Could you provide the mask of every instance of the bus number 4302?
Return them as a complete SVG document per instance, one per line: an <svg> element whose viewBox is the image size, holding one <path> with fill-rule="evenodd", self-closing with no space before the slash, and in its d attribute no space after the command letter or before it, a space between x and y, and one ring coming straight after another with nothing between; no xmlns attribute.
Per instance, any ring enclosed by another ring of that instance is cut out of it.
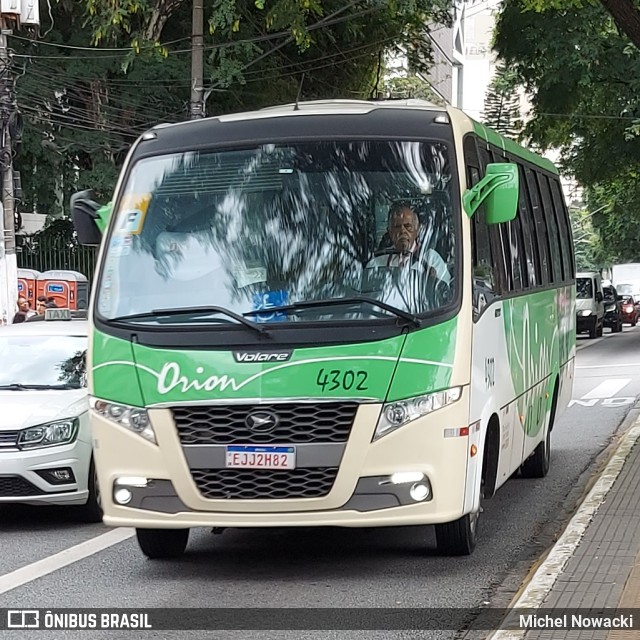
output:
<svg viewBox="0 0 640 640"><path fill-rule="evenodd" d="M366 383L368 376L368 372L359 370L358 371L350 370L331 370L327 372L322 367L317 374L316 384L324 391L332 391L340 388L347 391L353 389L363 391L368 389Z"/></svg>

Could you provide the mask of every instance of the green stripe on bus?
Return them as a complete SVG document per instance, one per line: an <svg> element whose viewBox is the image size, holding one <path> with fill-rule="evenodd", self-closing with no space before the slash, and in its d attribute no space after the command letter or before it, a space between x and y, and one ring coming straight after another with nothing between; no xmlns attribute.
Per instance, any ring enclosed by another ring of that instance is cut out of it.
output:
<svg viewBox="0 0 640 640"><path fill-rule="evenodd" d="M555 165L549 160L530 151L514 142L514 141L502 136L496 131L472 119L475 133L486 141L519 157L543 169L551 172L557 175L558 171Z"/></svg>

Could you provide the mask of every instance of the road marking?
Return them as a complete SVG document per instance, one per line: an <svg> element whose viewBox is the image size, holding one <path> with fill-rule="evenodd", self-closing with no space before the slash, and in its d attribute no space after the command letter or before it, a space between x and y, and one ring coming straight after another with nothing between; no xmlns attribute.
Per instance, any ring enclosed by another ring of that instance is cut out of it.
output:
<svg viewBox="0 0 640 640"><path fill-rule="evenodd" d="M86 558L130 538L135 535L135 529L125 528L118 528L90 539L50 556L20 568L0 577L0 595L49 574L57 570Z"/></svg>
<svg viewBox="0 0 640 640"><path fill-rule="evenodd" d="M591 391L583 396L581 398L585 400L590 399L605 399L614 397L626 386L631 382L631 379L610 379L602 382Z"/></svg>
<svg viewBox="0 0 640 640"><path fill-rule="evenodd" d="M594 345L605 339L605 337L604 336L596 339L590 339L576 345L576 351L579 351L586 348Z"/></svg>
<svg viewBox="0 0 640 640"><path fill-rule="evenodd" d="M577 369L587 369L610 368L615 368L636 367L640 367L640 363L631 363L627 364L614 364L592 365L582 365L574 367Z"/></svg>
<svg viewBox="0 0 640 640"><path fill-rule="evenodd" d="M536 571L519 598L509 607L514 609L541 608L558 578L575 552L588 526L612 487L640 435L640 418L630 430L626 433L597 481L546 558ZM522 640L530 629L520 629L516 630L499 630L490 636L490 640Z"/></svg>

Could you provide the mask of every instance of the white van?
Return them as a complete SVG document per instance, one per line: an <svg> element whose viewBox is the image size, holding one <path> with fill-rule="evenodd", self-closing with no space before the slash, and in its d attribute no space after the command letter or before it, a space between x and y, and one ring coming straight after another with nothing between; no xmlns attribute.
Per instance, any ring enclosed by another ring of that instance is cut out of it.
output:
<svg viewBox="0 0 640 640"><path fill-rule="evenodd" d="M576 328L576 333L581 333L588 332L591 339L603 335L604 309L602 282L599 272L580 272L576 274L576 311L577 315Z"/></svg>

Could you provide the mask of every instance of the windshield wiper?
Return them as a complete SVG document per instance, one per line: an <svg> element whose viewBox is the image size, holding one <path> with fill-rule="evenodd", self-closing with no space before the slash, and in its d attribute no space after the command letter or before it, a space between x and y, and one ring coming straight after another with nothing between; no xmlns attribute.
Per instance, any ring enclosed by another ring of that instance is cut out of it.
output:
<svg viewBox="0 0 640 640"><path fill-rule="evenodd" d="M14 390L18 391L27 390L59 390L80 389L81 387L68 384L57 384L53 385L49 384L32 384L13 383L9 384L0 385L0 390Z"/></svg>
<svg viewBox="0 0 640 640"><path fill-rule="evenodd" d="M110 321L115 322L142 319L151 319L166 316L166 317L184 315L191 315L196 316L209 315L215 313L225 315L250 328L262 335L270 337L270 334L267 329L259 324L249 320L238 314L228 309L218 306L197 306L199 307L155 309L150 312L139 313L122 316L114 318Z"/></svg>
<svg viewBox="0 0 640 640"><path fill-rule="evenodd" d="M244 316L266 314L281 311L294 311L300 309L319 307L347 305L357 303L364 303L381 308L411 323L418 328L422 326L422 321L416 316L408 312L402 310L396 307L369 297L346 297L333 299L303 301L288 305L260 309L249 312L243 314Z"/></svg>

